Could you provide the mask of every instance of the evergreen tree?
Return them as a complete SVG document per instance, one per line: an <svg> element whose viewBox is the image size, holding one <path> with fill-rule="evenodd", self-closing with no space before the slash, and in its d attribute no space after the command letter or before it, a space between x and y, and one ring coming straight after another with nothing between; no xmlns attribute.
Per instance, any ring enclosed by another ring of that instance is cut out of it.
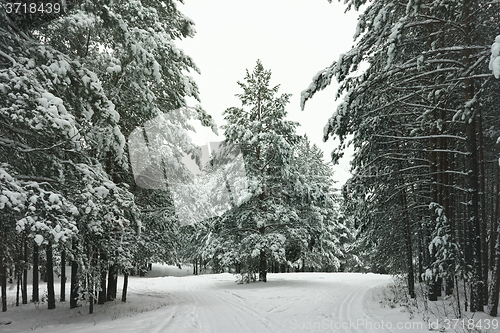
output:
<svg viewBox="0 0 500 333"><path fill-rule="evenodd" d="M343 55L328 68L318 73L302 96L302 106L316 92L326 87L334 77L341 84L337 96L344 94L343 101L325 127L324 140L333 134L340 137L341 143L333 158L341 156L347 135L353 135L352 142L356 149L352 165L354 176L345 189L359 215L360 236L375 252L370 260L382 264L395 260L394 273L407 266L409 293L412 289L414 248L418 248L419 279L427 267L430 300L437 300L444 278L447 293L452 293L457 264L470 287L472 311L480 311L487 297L488 259L495 253L486 241L495 230L485 223L489 213L495 210L486 196L487 181L497 178L493 169L484 162L497 149L485 144L492 137L484 133L482 120L494 99L487 91L493 88L487 68L488 40L493 40L492 33L495 29L490 20L497 12L491 4L481 1L431 2L410 2L406 4L387 1L376 1L369 4L359 19L355 47ZM370 65L361 76L353 75L363 61ZM405 255L388 258L383 255L395 250L394 245ZM348 6L358 9L366 1L351 1ZM404 221L400 229L390 229L396 221ZM444 246L436 246L445 240L449 243ZM467 210L459 204L467 201Z"/></svg>
<svg viewBox="0 0 500 333"><path fill-rule="evenodd" d="M93 299L96 292L106 286L106 272L112 271L112 296L116 293L116 276L120 270L128 273L137 260L141 260L144 245L151 246L148 255L163 244L175 245L175 233L166 234L157 244L154 236L166 229L171 212L161 215L164 223L151 224L145 239L142 233L143 225L132 193L141 196L141 205L153 196L161 197L166 194L138 190L134 185L127 154L126 137L139 125L168 111L185 106L185 96L197 96L197 89L192 79L184 74L190 69L196 69L192 60L175 46L174 39L193 36L192 22L178 11L175 2L105 2L81 1L67 5L56 15L48 15L36 20L4 11L0 12L0 91L4 97L0 103L0 155L2 162L1 227L12 242L1 244L1 273L12 265L19 266L12 252L21 238L30 239L26 252L33 250L34 274L38 272L38 248L45 250L49 256L59 257L59 252L68 253L72 266L70 307L75 307L80 296ZM206 125L214 126L210 116L198 107L191 108L175 119L179 134L187 125L187 119L194 115ZM144 207L143 210L162 212L162 207ZM37 287L33 289L34 301L38 299ZM144 221L152 221L146 213ZM137 109L136 105L148 106Z"/></svg>
<svg viewBox="0 0 500 333"><path fill-rule="evenodd" d="M195 233L193 241L203 246L195 255L211 259L214 268L233 267L243 276L244 281L253 281L258 271L260 281L266 281L269 264L277 266L282 264L305 268L304 262L311 269L338 269L344 255L343 244L349 236L348 228L338 223L335 198L332 192L332 170L323 161L322 153L305 138L298 137L295 131L297 124L284 119L286 115L285 107L289 100L290 94L277 95L279 86L270 87L271 71L265 69L259 60L252 72L247 71L244 82L238 82L244 93L238 94L243 106L228 108L224 114L228 124L224 127L226 139L222 146L237 145L241 150L245 164L245 176L250 194L238 203L233 192L230 193L231 209L219 216L209 219L198 225L193 226ZM228 170L229 180L234 178ZM218 188L225 187L223 181Z"/></svg>

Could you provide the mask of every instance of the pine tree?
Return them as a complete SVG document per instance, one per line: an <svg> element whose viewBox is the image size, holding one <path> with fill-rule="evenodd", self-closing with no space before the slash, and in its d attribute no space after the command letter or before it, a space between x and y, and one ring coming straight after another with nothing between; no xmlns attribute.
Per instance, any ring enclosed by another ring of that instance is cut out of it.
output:
<svg viewBox="0 0 500 333"><path fill-rule="evenodd" d="M279 86L270 87L271 71L265 69L259 60L252 72L246 71L245 82L237 82L244 92L238 95L243 107L230 107L224 113L227 124L224 128L226 139L222 144L222 151L232 146L238 146L243 156L245 172L242 176L238 170L226 169L226 178L222 177L220 182L213 192L214 196L220 199L226 186L236 178L235 173L245 180L249 193L242 197L233 191L229 191L230 209L220 215L191 226L193 234L190 242L202 246L199 250L194 249L192 256L206 258L211 261L213 267L219 271L225 267L233 268L247 282L255 280L258 272L260 281L266 281L270 263L274 269L282 265L306 268L304 263L311 269L339 269L344 253L343 244L349 236L349 232L345 226L339 224L335 197L332 192L332 169L323 162L322 152L305 138L300 137L294 132L297 124L284 119L286 115L285 107L289 100L290 94L277 95ZM229 156L222 153L213 157L212 165L224 165L224 156Z"/></svg>
<svg viewBox="0 0 500 333"><path fill-rule="evenodd" d="M492 210L484 191L493 172L484 161L495 149L486 149L485 140L490 140L489 135L484 135L482 119L494 99L486 92L491 89L490 74L485 71L488 48L486 42L494 30L489 18L497 13L491 5L481 1L435 2L410 2L406 4L387 1L376 1L369 4L360 18L356 35L356 46L314 77L310 86L302 93L302 105L318 91L325 88L334 77L341 84L337 96L344 94L343 101L326 126L324 139L334 135L340 137L341 144L332 156L341 156L347 135L353 135L352 142L356 149L353 164L354 177L346 188L361 217L364 241L368 248L376 251L373 258L382 263L396 259L383 256L397 245L402 249L405 244L387 241L393 239L406 239L407 258L399 257L396 271L400 271L405 261L411 263L413 245L417 244L420 274L428 267L429 299L436 300L441 290L442 278L447 279L447 293L451 292L456 265L460 265L460 274L470 286L472 311L481 311L485 300L487 277L487 236L495 231L486 227L487 212ZM392 221L410 221L404 229L396 233L385 226L388 218ZM353 75L364 61L370 66L361 76ZM366 1L351 1L348 6L358 9ZM445 262L447 268L440 272L432 268ZM411 293L412 268L408 266L408 279ZM449 243L440 249L434 245L444 240ZM458 204L461 200L468 203L466 211ZM443 256L445 252L459 255ZM397 209L387 209L392 203Z"/></svg>
<svg viewBox="0 0 500 333"><path fill-rule="evenodd" d="M295 130L297 124L283 119L286 115L285 106L289 101L290 95L286 94L276 97L279 86L270 87L271 71L265 70L261 62L257 61L255 68L251 73L247 70L244 82L237 82L243 90L243 94L236 94L242 103L242 108L233 107L227 109L224 113L228 125L223 127L226 140L230 143L238 145L242 150L245 162L246 171L254 197L243 205L236 208L223 219L228 220L230 215L236 224L236 228L244 229L240 238L249 260L258 262L259 281L267 281L267 264L269 256L273 256L282 261L285 237L281 228L286 227L287 223L295 218L287 210L281 193L274 194L282 178L287 176L293 151L293 146L298 140Z"/></svg>

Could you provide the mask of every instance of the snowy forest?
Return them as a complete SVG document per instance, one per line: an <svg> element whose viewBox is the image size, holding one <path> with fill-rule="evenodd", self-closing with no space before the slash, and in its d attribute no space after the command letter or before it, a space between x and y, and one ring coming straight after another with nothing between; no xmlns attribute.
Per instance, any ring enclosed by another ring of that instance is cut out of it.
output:
<svg viewBox="0 0 500 333"><path fill-rule="evenodd" d="M291 94L280 89L278 77L258 59L237 83L240 105L227 105L223 113L225 124L217 124L204 108L192 73L200 72L193 59L177 46L180 40L196 37L193 22L179 10L182 0L82 0L18 2L0 1L0 276L2 312L11 311L7 298L14 294L15 306L43 301L46 308L86 306L89 314L110 301L126 302L130 278L145 275L156 263L190 267L194 276L204 272L237 274L238 283L271 282L270 274L297 272L348 272L390 274L404 277L404 291L409 299L415 299L419 286L425 286L424 298L431 303L456 294L459 312L483 312L495 318L498 314L500 287L500 121L497 110L500 103L500 2L473 0L432 1L345 0L345 11L360 11L353 45L338 58L303 84L300 107L308 113L307 102L326 87L338 83L336 94L339 104L327 124L316 124L325 141L337 139L340 145L332 152L324 152L306 135L297 134L298 123L286 118ZM350 179L338 190L330 163L339 161L348 146L354 146ZM213 147L200 147L190 139L194 121L225 138ZM194 162L202 175L193 174L185 158ZM47 285L47 295L41 295L39 283ZM188 98L199 100L200 105L188 105Z"/></svg>

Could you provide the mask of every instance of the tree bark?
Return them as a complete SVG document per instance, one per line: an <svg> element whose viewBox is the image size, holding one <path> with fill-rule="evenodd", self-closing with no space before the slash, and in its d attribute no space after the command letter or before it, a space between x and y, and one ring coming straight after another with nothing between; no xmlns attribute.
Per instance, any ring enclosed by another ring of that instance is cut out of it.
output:
<svg viewBox="0 0 500 333"><path fill-rule="evenodd" d="M61 302L65 302L65 295L66 275L66 252L64 249L61 253L61 277L60 296L60 300Z"/></svg>
<svg viewBox="0 0 500 333"><path fill-rule="evenodd" d="M434 137L430 139L430 154L429 158L430 166L430 173L432 182L431 189L431 202L438 203L438 173L437 175L438 167L437 168L438 160L438 156L436 151L437 147L437 139ZM438 296L440 288L437 280L434 276L430 282L429 289L429 293L428 297L429 301L437 301ZM430 265L434 264L435 258L435 250L433 245L432 247L430 257ZM431 130L431 135L437 135L437 130L434 124ZM437 115L433 111L433 119L435 120ZM431 216L435 216L435 212L431 212Z"/></svg>
<svg viewBox="0 0 500 333"><path fill-rule="evenodd" d="M106 277L108 270L108 261L106 253L103 251L101 252L100 261L100 290L98 296L98 304L103 305L106 301L107 294L106 285Z"/></svg>
<svg viewBox="0 0 500 333"><path fill-rule="evenodd" d="M27 238L25 233L23 231L23 268L22 275L23 273L22 282L22 304L27 304L28 302L27 287L28 267L28 251Z"/></svg>
<svg viewBox="0 0 500 333"><path fill-rule="evenodd" d="M491 238L495 243L494 251L492 253L493 257L492 278L492 286L490 295L489 295L487 311L491 316L495 317L498 315L498 311L500 287L500 196L496 192L496 204L495 213L492 218L495 222L496 227L494 234L495 236ZM496 165L495 168L498 179L497 182L497 192L500 187L500 177L498 165Z"/></svg>
<svg viewBox="0 0 500 333"><path fill-rule="evenodd" d="M78 264L76 260L76 253L77 249L76 245L76 241L73 240L72 245L72 254L73 256L71 264L71 269L70 296L70 309L76 308L77 307L78 297L78 291L79 287L77 273L78 275Z"/></svg>
<svg viewBox="0 0 500 333"><path fill-rule="evenodd" d="M127 271L125 271L124 274L124 279L122 292L122 296L121 300L122 302L126 302L127 291L128 285L128 277L129 275Z"/></svg>
<svg viewBox="0 0 500 333"><path fill-rule="evenodd" d="M46 251L47 260L46 267L47 281L48 303L48 309L53 309L56 307L55 300L54 284L53 263L53 257L52 242L50 241L49 240Z"/></svg>
<svg viewBox="0 0 500 333"><path fill-rule="evenodd" d="M1 250L0 255L0 278L1 290L2 308L2 312L6 312L7 310L7 299L6 301L7 295L7 290L6 286L7 282L6 273L6 268L3 250Z"/></svg>
<svg viewBox="0 0 500 333"><path fill-rule="evenodd" d="M485 179L484 155L483 142L482 119L481 106L478 110L477 125L478 146L479 160L479 204L480 210L478 216L480 220L481 254L482 276L481 281L482 279L483 289L481 295L481 304L486 304L488 297L488 274L489 270L488 263L487 224L486 217Z"/></svg>
<svg viewBox="0 0 500 333"><path fill-rule="evenodd" d="M470 309L472 312L483 311L484 300L481 298L484 288L482 274L483 276L481 251L482 247L481 240L481 226L479 214L479 198L478 177L479 173L478 160L478 154L476 132L476 116L472 108L466 108L466 111L470 112L469 117L466 118L466 133L468 156L468 164L469 196L468 215L470 223L470 241L473 251L473 274L471 287L470 304ZM465 19L464 24L464 31L467 45L472 45L471 34L472 28L470 20L470 3L466 3L463 10ZM467 103L474 99L474 81L471 77L464 80L464 101ZM465 48L463 52L465 69L471 67L471 57L472 53L469 48Z"/></svg>
<svg viewBox="0 0 500 333"><path fill-rule="evenodd" d="M21 273L19 267L16 267L15 272L17 282L16 295L16 306L19 306L20 288L21 282Z"/></svg>
<svg viewBox="0 0 500 333"><path fill-rule="evenodd" d="M39 248L38 244L34 241L33 252L33 278L32 287L33 285L32 294L32 301L36 303L39 302L39 252Z"/></svg>
<svg viewBox="0 0 500 333"><path fill-rule="evenodd" d="M108 276L107 297L107 301L111 301L115 299L116 299L117 288L116 283L117 285L117 267L115 263L113 263L109 268Z"/></svg>
<svg viewBox="0 0 500 333"><path fill-rule="evenodd" d="M469 189L470 193L469 197L468 214L470 226L469 231L469 237L473 252L472 262L473 266L473 280L471 285L470 308L472 312L481 311L483 306L482 297L483 291L481 245L481 241L479 211L478 180L477 146L476 135L476 121L474 116L472 116L466 126L468 153L468 157ZM471 86L469 89L472 90Z"/></svg>
<svg viewBox="0 0 500 333"><path fill-rule="evenodd" d="M406 193L403 188L402 199L403 207L404 211L403 222L404 233L406 249L407 263L407 282L409 294L411 298L415 298L415 283L414 276L413 255L411 233L411 228L410 221L408 215L408 211Z"/></svg>
<svg viewBox="0 0 500 333"><path fill-rule="evenodd" d="M491 316L496 317L498 314L499 297L500 289L500 237L497 237L495 249L496 251L496 255L493 269L492 280L492 287L491 292L488 303L488 307L487 311ZM500 236L500 223L497 232Z"/></svg>
<svg viewBox="0 0 500 333"><path fill-rule="evenodd" d="M260 252L260 256L259 275L259 281L267 282L267 258L265 250L261 250Z"/></svg>
<svg viewBox="0 0 500 333"><path fill-rule="evenodd" d="M94 292L95 292L94 288L94 284L92 281L91 284L88 288L89 290L89 314L92 314L94 309L94 300L95 302L94 296ZM89 280L93 281L91 280L93 279L91 276ZM89 275L91 275L90 273Z"/></svg>

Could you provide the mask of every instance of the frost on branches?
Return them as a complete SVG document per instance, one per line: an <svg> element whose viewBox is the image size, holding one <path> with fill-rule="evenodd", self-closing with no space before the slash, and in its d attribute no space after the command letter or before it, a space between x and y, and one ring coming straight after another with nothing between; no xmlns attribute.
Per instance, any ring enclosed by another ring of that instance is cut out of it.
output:
<svg viewBox="0 0 500 333"><path fill-rule="evenodd" d="M237 95L240 99L242 106L229 108L224 112L228 125L224 127L227 143L237 144L242 150L250 196L240 205L235 205L220 217L211 219L198 227L198 238L203 245L202 255L210 259L215 268L232 267L242 275L242 281L253 281L257 272L261 281L267 281L267 271L302 267L337 269L343 256L342 237L343 227L337 224L335 203L331 191L331 171L322 160L322 155L317 147L310 147L309 141L298 136L295 131L297 124L285 119L286 114L285 107L289 100L290 94L277 95L279 86L270 87L271 71L265 69L259 60L252 72L247 71L244 82L238 82L243 92Z"/></svg>

